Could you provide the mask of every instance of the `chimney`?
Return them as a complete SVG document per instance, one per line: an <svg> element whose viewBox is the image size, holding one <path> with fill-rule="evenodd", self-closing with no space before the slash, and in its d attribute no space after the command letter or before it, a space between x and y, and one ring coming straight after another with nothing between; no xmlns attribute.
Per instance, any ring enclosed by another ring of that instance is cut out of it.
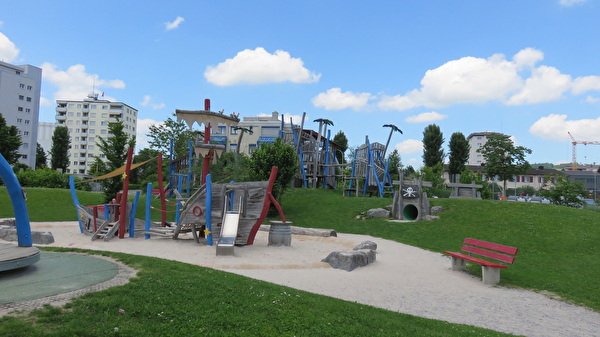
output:
<svg viewBox="0 0 600 337"><path fill-rule="evenodd" d="M204 100L204 110L206 111L210 111L210 98L209 100L208 98Z"/></svg>

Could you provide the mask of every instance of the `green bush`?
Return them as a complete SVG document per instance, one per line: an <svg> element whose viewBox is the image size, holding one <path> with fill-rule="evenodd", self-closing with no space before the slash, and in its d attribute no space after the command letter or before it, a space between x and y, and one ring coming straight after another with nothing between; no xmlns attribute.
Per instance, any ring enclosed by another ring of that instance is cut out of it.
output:
<svg viewBox="0 0 600 337"><path fill-rule="evenodd" d="M18 171L16 175L19 182L22 187L32 187L55 188L60 188L64 189L69 188L69 176L58 171L45 167L34 170L31 169ZM90 191L92 187L88 184L78 184L82 179L75 177L76 189L81 190Z"/></svg>

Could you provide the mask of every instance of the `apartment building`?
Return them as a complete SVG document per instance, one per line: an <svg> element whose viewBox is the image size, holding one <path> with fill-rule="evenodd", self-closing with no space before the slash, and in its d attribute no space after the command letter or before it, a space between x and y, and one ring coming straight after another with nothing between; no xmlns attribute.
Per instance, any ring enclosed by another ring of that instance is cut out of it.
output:
<svg viewBox="0 0 600 337"><path fill-rule="evenodd" d="M467 138L468 143L470 147L469 157L467 165L480 165L485 162L482 154L477 151L484 146L487 142L488 137L493 134L503 135L501 136L510 137L501 133L493 132L479 132L475 133L471 133Z"/></svg>
<svg viewBox="0 0 600 337"><path fill-rule="evenodd" d="M280 136L280 131L291 132L291 125L288 123L283 123L279 118L279 113L276 110L269 115L265 115L248 117L244 117L238 124L238 128L243 128L252 132L245 132L242 138L241 144L238 144L240 137L241 129L232 128L227 135L228 146L227 150L232 151L236 151L237 147L240 146L240 153L251 154L262 143L270 143ZM217 136L221 131L224 135L226 131L220 125L217 131Z"/></svg>
<svg viewBox="0 0 600 337"><path fill-rule="evenodd" d="M18 127L18 133L21 137L22 144L18 151L21 156L18 162L27 165L33 168L35 167L40 98L42 69L31 65L14 65L0 61L0 112L8 125Z"/></svg>
<svg viewBox="0 0 600 337"><path fill-rule="evenodd" d="M122 102L113 102L98 98L98 94L91 94L85 99L80 101L70 100L57 100L56 119L58 126L67 126L70 139L69 162L67 173L87 176L96 156L106 161L105 156L97 145L100 138L106 139L111 136L109 132L109 124L119 121L124 123L124 132L130 137L135 136L137 125L138 110Z"/></svg>

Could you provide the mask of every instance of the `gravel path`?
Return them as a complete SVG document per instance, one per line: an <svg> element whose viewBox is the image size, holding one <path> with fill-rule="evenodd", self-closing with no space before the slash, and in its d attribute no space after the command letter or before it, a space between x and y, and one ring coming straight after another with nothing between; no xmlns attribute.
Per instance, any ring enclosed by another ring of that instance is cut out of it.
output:
<svg viewBox="0 0 600 337"><path fill-rule="evenodd" d="M448 257L404 244L363 235L340 234L335 238L293 235L292 247L267 247L267 232L259 232L253 246L235 247L235 256L215 256L215 247L199 245L185 235L181 241L155 237L149 240L137 239L113 239L109 242L91 241L89 237L79 233L77 222L61 223L32 223L32 230L53 232L56 242L49 246L55 246L114 251L165 258L227 271L257 279L316 293L408 314L462 324L467 324L518 335L548 337L600 336L600 313L552 299L541 294L523 290L485 285L480 280L465 273L451 271ZM366 240L374 241L378 246L376 263L349 272L332 268L320 261L333 251L349 251L357 244Z"/></svg>

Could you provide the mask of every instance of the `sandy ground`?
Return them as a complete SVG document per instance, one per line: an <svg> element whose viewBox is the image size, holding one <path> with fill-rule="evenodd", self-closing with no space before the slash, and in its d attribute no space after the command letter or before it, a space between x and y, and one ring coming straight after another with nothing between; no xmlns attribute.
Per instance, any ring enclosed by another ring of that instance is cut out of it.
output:
<svg viewBox="0 0 600 337"><path fill-rule="evenodd" d="M109 242L91 241L90 237L80 233L77 222L62 222L57 223L31 223L32 230L52 232L56 242L48 246L68 247L119 252L164 258L222 270L294 288L408 314L463 324L467 324L520 335L533 336L600 336L600 313L552 299L540 294L524 290L484 285L481 280L464 273L451 271L448 257L396 242L368 236L337 233L339 237L321 237L293 235L291 247L268 247L268 232L259 231L253 246L235 247L235 256L216 256L214 246L199 245L188 235L183 235L180 240L156 237L146 240L142 238L113 239ZM327 263L319 262L333 251L351 251L354 246L365 240L373 241L378 245L376 262L349 272L332 268Z"/></svg>

